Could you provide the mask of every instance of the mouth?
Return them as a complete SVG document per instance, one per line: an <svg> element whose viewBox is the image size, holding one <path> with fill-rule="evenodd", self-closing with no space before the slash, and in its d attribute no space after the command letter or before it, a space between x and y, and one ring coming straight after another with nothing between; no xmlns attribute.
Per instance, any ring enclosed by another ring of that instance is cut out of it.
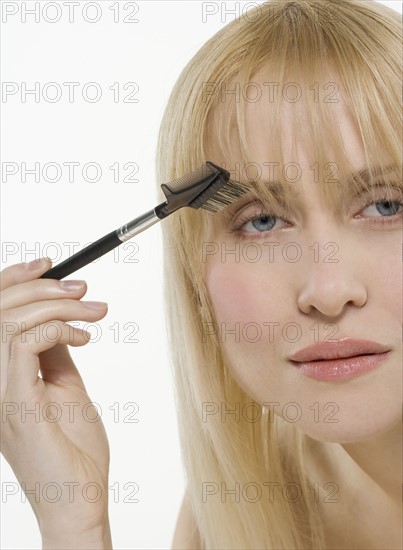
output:
<svg viewBox="0 0 403 550"><path fill-rule="evenodd" d="M325 361L339 361L352 359L358 357L364 357L374 355L379 355L379 353L362 353L360 354L353 355L338 357L336 357L332 359L329 359L325 357L317 359L313 359L308 361L299 361L289 360L293 363L297 363L295 364L302 363L319 363Z"/></svg>
<svg viewBox="0 0 403 550"><path fill-rule="evenodd" d="M379 343L367 340L347 338L344 338L339 340L330 342L330 341L319 342L299 350L288 358L292 361L302 363L320 361L330 361L340 359L351 359L355 357L369 356L378 355L390 351L390 347L384 345Z"/></svg>
<svg viewBox="0 0 403 550"><path fill-rule="evenodd" d="M290 363L299 370L300 374L319 381L340 381L347 380L361 376L375 369L390 357L390 350L380 353L373 353L361 354L345 357L341 357L333 359L318 359L301 362L291 360Z"/></svg>

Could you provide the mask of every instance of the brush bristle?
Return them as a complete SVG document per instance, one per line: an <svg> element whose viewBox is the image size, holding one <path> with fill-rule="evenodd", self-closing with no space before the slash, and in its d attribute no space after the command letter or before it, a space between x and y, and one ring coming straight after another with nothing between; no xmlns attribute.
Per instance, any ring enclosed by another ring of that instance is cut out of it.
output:
<svg viewBox="0 0 403 550"><path fill-rule="evenodd" d="M202 163L204 164L198 169L184 176L164 184L171 192L176 193L208 177L213 174L217 170L215 168L206 163Z"/></svg>
<svg viewBox="0 0 403 550"><path fill-rule="evenodd" d="M223 168L209 161L207 161L197 170L173 181L160 185L167 199L167 203L158 206L158 215L161 219L179 208L186 206L197 209L201 208L212 213L215 213L237 200L249 190L248 186L236 181L230 180L230 173Z"/></svg>
<svg viewBox="0 0 403 550"><path fill-rule="evenodd" d="M210 212L215 213L234 202L249 191L250 191L250 188L237 181L229 180L222 186L222 181L213 184L212 187L209 191L215 193L199 207ZM198 199L199 204L203 197L203 193ZM216 191L214 192L214 187L217 187Z"/></svg>

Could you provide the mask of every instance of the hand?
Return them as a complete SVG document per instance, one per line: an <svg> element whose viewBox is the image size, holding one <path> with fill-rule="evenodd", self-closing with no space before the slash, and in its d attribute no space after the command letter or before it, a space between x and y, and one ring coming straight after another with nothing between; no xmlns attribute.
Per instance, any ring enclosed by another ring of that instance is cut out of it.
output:
<svg viewBox="0 0 403 550"><path fill-rule="evenodd" d="M81 299L87 291L86 282L72 289L63 288L66 281L37 278L51 268L51 260L43 259L26 264L15 264L0 272L1 340L0 402L2 411L1 452L10 464L34 511L43 537L51 538L55 532L86 537L87 533L98 532L108 521L108 489L109 445L102 421L92 422L87 419L97 419L97 412L88 395L82 379L70 355L67 345L82 346L89 342L90 334L65 322L79 320L93 322L101 319L107 314L107 304L97 301L98 307L88 307Z"/></svg>

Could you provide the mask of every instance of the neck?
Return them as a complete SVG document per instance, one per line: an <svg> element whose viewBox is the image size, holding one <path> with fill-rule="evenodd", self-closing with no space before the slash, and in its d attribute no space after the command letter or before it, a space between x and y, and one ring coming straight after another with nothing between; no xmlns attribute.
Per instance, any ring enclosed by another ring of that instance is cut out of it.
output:
<svg viewBox="0 0 403 550"><path fill-rule="evenodd" d="M347 549L356 548L378 549L383 548L401 548L402 540L402 525L401 521L402 503L402 423L400 422L387 432L367 440L351 443L322 442L308 438L308 442L311 447L310 458L310 476L312 480L322 479L323 487L330 479L338 484L337 504L320 504L328 544L327 548Z"/></svg>
<svg viewBox="0 0 403 550"><path fill-rule="evenodd" d="M369 439L358 442L343 444L341 445L360 470L368 476L368 481L372 481L382 490L392 503L400 506L402 502L402 422L398 422L394 427L387 432Z"/></svg>

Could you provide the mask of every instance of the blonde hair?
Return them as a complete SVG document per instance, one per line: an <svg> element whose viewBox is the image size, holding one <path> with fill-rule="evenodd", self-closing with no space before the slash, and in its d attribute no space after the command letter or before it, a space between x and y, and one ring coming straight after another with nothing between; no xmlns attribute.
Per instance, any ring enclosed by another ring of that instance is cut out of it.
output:
<svg viewBox="0 0 403 550"><path fill-rule="evenodd" d="M224 27L204 45L183 70L173 90L164 114L158 144L157 174L159 199L164 200L159 185L197 169L206 159L220 164L223 158L228 160L227 169L231 170L231 136L236 135L246 164L252 161L245 134L245 107L257 90L253 80L260 70L282 91L287 82L298 80L304 91L303 102L309 113L308 120L294 116L295 134L309 140L320 169L337 160L338 182L353 171L341 139L337 117L331 100L335 97L331 78L336 74L344 89L344 98L360 131L369 173L369 181L359 175L348 181L350 191L357 185L368 189L387 157L398 172L401 160L401 21L396 12L370 0L333 0L329 2L313 0L274 0L260 5ZM318 507L311 497L305 465L308 438L293 425L276 416L274 423L263 405L257 402L238 385L225 364L218 335L206 339L204 329L215 322L214 312L205 282L205 264L202 257L202 247L212 236L214 214L185 207L163 221L166 312L173 370L180 439L188 489L203 548L256 549L327 548ZM208 487L230 490L268 481L281 484L297 483L303 492L300 499L237 498L230 494L226 499L204 499L202 490ZM240 410L251 404L262 413L259 422L251 422L242 414L234 421L223 422L220 414L210 415L206 423L201 410L206 404ZM328 207L336 209L341 190L329 173L320 172L319 186ZM259 178L246 181L253 191L268 201L277 200ZM266 126L273 137L281 135L280 109L276 109ZM270 154L284 167L282 151L279 144ZM280 430L285 430L289 453L280 444ZM284 200L290 200L289 188L284 184ZM399 174L390 184L402 185ZM284 174L279 174L280 182L286 183ZM302 100L295 105L298 114ZM211 147L214 140L219 149Z"/></svg>

